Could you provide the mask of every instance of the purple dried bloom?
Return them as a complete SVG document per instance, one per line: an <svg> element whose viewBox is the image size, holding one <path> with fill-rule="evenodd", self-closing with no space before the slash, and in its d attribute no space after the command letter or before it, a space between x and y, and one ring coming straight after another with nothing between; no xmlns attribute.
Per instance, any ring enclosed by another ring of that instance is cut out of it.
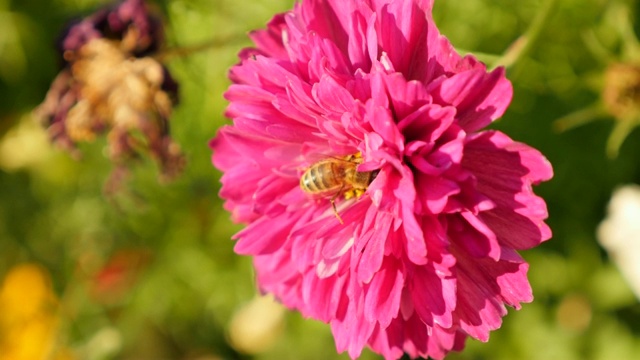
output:
<svg viewBox="0 0 640 360"><path fill-rule="evenodd" d="M85 18L75 22L68 27L60 43L60 49L64 62L64 67L54 81L44 101L35 112L48 126L50 135L55 142L74 152L76 142L93 140L96 136L108 132L109 154L114 162L121 165L129 159L138 157L141 152L148 152L160 163L164 177L171 177L179 173L183 166L184 160L178 146L170 138L168 121L177 98L177 84L170 75L166 67L157 60L149 56L160 48L163 42L162 24L160 18L153 14L142 0L125 0L115 5L101 9Z"/></svg>

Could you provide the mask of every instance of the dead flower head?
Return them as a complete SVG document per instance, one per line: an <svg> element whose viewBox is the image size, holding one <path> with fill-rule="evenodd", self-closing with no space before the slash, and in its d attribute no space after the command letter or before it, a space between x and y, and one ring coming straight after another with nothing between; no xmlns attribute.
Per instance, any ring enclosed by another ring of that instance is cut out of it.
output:
<svg viewBox="0 0 640 360"><path fill-rule="evenodd" d="M602 92L602 97L605 107L610 114L618 119L637 118L640 114L640 65L632 63L625 63L619 62L608 65L604 75L604 84Z"/></svg>
<svg viewBox="0 0 640 360"><path fill-rule="evenodd" d="M163 178L170 178L178 174L183 166L184 160L178 145L170 138L168 121L177 99L177 85L168 72L167 68L151 55L161 47L163 40L162 24L159 18L150 12L143 0L125 0L116 5L99 10L93 14L70 25L65 32L60 42L60 51L65 65L54 81L44 101L35 112L47 127L53 141L77 155L77 144L94 140L98 136L107 134L109 157L121 171L129 161L146 153L159 162Z"/></svg>

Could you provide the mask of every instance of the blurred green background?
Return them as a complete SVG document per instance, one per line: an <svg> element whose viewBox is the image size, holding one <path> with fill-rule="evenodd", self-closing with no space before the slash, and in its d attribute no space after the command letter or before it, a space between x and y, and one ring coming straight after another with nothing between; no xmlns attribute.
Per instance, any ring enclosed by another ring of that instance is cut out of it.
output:
<svg viewBox="0 0 640 360"><path fill-rule="evenodd" d="M221 94L229 84L225 71L236 62L238 50L250 44L242 34L263 26L274 14L291 8L293 0L198 0L152 1L165 15L168 47L190 46L218 39L221 45L186 57L172 59L167 66L180 84L180 102L171 119L172 136L182 147L189 162L183 175L167 185L157 181L157 167L150 159L139 163L119 194L105 199L102 188L113 167L104 155L105 139L81 146L82 159L77 161L48 143L45 131L34 121L30 111L41 102L59 67L54 41L69 19L91 12L106 1L96 0L0 0L0 280L19 264L37 264L41 276L50 278L53 309L52 344L59 359L348 359L346 355L337 355L328 326L257 300L250 259L234 255L230 238L240 227L231 223L217 196L219 173L212 167L207 143L227 120L222 116L226 103ZM464 352L451 354L450 359L637 359L640 353L640 305L614 263L596 241L596 228L605 216L612 190L623 184L640 183L640 131L630 133L616 159L605 154L607 139L617 120L611 117L563 132L554 131L554 120L598 104L606 65L616 61L634 61L623 35L625 21L640 25L638 1L572 0L436 0L434 15L439 27L458 49L474 52L491 63L538 20L540 32L528 52L507 69L516 92L510 109L494 127L543 151L555 168L555 178L535 189L548 203L553 240L523 254L531 265L529 273L536 301L510 313L488 343L469 340ZM366 350L362 359L379 359ZM553 6L546 16L539 15L549 4ZM24 298L37 296L25 291ZM15 311L5 307L0 312Z"/></svg>

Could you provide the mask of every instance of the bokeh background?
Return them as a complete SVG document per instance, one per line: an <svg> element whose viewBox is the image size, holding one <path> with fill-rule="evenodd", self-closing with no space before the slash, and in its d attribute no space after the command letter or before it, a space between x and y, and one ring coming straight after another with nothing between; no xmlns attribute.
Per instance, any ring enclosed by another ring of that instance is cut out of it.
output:
<svg viewBox="0 0 640 360"><path fill-rule="evenodd" d="M227 69L236 62L238 50L250 44L244 34L265 24L276 13L291 8L293 0L148 0L164 15L168 47L175 48L213 42L214 46L187 56L171 58L167 65L180 84L180 102L171 119L172 135L187 155L188 164L183 174L170 183L159 182L157 165L148 159L139 161L117 195L105 196L103 189L113 167L105 155L105 138L79 146L83 156L79 161L49 144L45 131L30 114L41 101L60 67L53 43L69 19L87 14L108 2L100 0L0 0L0 359L158 359L347 359L346 354L338 355L328 326L285 310L267 299L258 299L250 259L234 255L231 237L241 227L231 223L217 196L220 173L211 166L207 143L227 120L223 116ZM555 168L555 178L535 189L548 203L553 240L522 254L531 264L529 273L536 300L509 314L487 344L469 340L464 352L451 354L450 359L637 359L640 353L640 306L629 281L620 270L623 266L598 243L597 226L607 215L607 205L614 190L622 185L640 183L640 131L630 132L615 158L606 154L608 135L623 121L601 109L606 68L615 62L640 63L640 53L635 53L634 34L640 30L640 3L630 0L436 0L434 15L439 28L461 52L473 52L492 65L524 33L535 39L514 61L508 60L508 74L516 93L507 114L493 126L543 151ZM559 125L595 118L599 119L562 132ZM620 245L631 252L640 237L637 232ZM633 106L638 103L639 83L629 95ZM362 359L379 359L377 355L365 350Z"/></svg>

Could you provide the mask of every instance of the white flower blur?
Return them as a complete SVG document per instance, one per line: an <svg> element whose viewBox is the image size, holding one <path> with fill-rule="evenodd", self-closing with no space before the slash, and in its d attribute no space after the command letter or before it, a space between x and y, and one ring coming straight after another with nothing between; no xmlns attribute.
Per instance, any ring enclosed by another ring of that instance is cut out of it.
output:
<svg viewBox="0 0 640 360"><path fill-rule="evenodd" d="M620 270L638 299L640 299L640 186L634 184L621 187L614 191L608 207L608 215L599 226L597 232L597 236L600 243L607 251L610 257Z"/></svg>

